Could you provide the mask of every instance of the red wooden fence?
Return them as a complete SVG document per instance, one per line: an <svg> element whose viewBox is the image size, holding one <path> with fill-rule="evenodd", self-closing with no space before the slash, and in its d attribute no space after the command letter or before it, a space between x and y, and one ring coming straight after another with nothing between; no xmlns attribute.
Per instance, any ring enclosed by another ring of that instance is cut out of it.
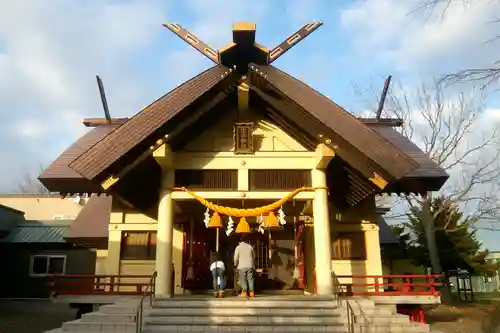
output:
<svg viewBox="0 0 500 333"><path fill-rule="evenodd" d="M340 294L348 296L353 295L375 296L373 295L392 296L415 295L440 296L439 291L435 288L441 285L439 282L440 275L358 275L351 276L346 275L337 276L341 287ZM145 275L52 275L49 284L52 289L52 295L142 295L147 287L151 276Z"/></svg>
<svg viewBox="0 0 500 333"><path fill-rule="evenodd" d="M142 295L147 287L151 276L145 275L53 275L49 277L49 285L52 289L52 296L63 295Z"/></svg>
<svg viewBox="0 0 500 333"><path fill-rule="evenodd" d="M338 278L340 282L341 290L340 294L347 295L359 295L372 296L376 295L389 296L413 295L430 296L439 296L440 294L436 288L442 284L438 281L442 277L439 275L357 275L352 276L344 275L339 275Z"/></svg>

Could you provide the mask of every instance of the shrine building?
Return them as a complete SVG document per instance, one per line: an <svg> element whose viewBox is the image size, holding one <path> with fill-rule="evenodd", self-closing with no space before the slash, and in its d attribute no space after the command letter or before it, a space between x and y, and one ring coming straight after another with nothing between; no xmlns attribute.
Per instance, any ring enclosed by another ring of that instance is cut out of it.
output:
<svg viewBox="0 0 500 333"><path fill-rule="evenodd" d="M440 189L448 178L448 174L396 129L403 124L400 119L357 117L306 84L272 64L320 26L320 22L308 24L277 46L270 49L256 42L256 24L241 22L233 24L233 40L224 49L214 49L177 24L166 24L167 28L215 64L159 98L130 118L111 118L105 105L106 117L83 119L89 131L65 151L40 175L39 179L49 190L63 195L90 194L90 199L68 230L66 240L96 249L97 259L95 274L120 275L149 275L157 271L156 295L172 296L172 284L176 294L211 288L208 259L210 251L219 249L229 260L241 234L246 234L255 249L257 282L261 291L291 289L322 295L332 294L332 272L339 276L383 276L379 234L380 213L376 206L376 196L396 194L423 194Z"/></svg>

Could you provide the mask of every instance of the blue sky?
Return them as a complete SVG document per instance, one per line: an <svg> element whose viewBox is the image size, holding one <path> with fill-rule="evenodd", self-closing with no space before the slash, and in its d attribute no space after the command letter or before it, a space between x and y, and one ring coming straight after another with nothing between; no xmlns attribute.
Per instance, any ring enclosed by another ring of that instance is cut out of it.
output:
<svg viewBox="0 0 500 333"><path fill-rule="evenodd" d="M81 124L82 117L98 117L103 115L94 74L100 74L104 82L112 116L130 116L155 99L212 64L160 24L170 22L179 23L217 49L231 41L231 23L242 20L252 21L257 24L257 41L271 48L293 33L302 25L313 20L324 20L324 25L274 64L298 77L352 112L361 114L376 108L376 97L382 88L385 77L390 74L409 92L415 91L421 83L431 81L434 76L468 67L486 66L498 59L498 44L486 43L496 31L489 22L500 13L495 2L485 1L464 10L458 7L451 8L451 15L443 19L408 14L414 6L414 0L349 0L271 1L267 0L235 1L212 0L158 1L153 0L103 1L56 0L50 1L20 0L0 2L0 161L0 192L16 191L16 184L28 173L35 174L40 165L46 165L86 130ZM500 102L491 96L487 100L484 127L500 118ZM480 234L490 248L493 240L499 234L490 232Z"/></svg>

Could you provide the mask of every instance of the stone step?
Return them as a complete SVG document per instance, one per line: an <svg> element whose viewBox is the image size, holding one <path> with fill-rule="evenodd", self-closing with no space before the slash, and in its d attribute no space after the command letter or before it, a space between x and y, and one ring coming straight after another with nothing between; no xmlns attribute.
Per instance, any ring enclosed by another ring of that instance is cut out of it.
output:
<svg viewBox="0 0 500 333"><path fill-rule="evenodd" d="M241 308L223 309L223 316L220 315L222 311L213 311L212 309L200 308L169 308L167 309L155 309L145 310L144 315L145 321L156 318L169 317L193 317L204 318L216 323L223 322L225 317L256 317L263 321L267 320L272 321L280 317L287 318L291 320L297 320L297 318L310 317L317 321L321 322L323 317L332 318L336 318L339 323L347 323L347 317L346 310L341 308L333 309L284 309L278 308L274 309L262 308L248 309L250 308ZM385 312L381 311L378 313L373 313L374 316L367 315L368 320L373 323L388 324L398 323L402 324L410 322L409 317L404 315L393 314L388 311Z"/></svg>
<svg viewBox="0 0 500 333"><path fill-rule="evenodd" d="M319 326L335 326L344 324L339 316L325 316L321 317L315 316L255 316L251 315L247 316L227 316L225 315L221 316L202 317L196 316L177 316L155 317L145 317L143 322L149 326L156 325L197 325L208 326L212 325L231 326L249 326L268 325L283 326L296 325Z"/></svg>
<svg viewBox="0 0 500 333"><path fill-rule="evenodd" d="M122 323L135 323L136 318L136 314L118 313L108 313L93 312L85 314L81 317L81 322L101 322Z"/></svg>
<svg viewBox="0 0 500 333"><path fill-rule="evenodd" d="M137 310L137 308L139 304L138 303L133 306L131 305L106 305L102 306L99 308L99 312L103 313L116 314L135 314ZM146 306L145 307L145 308L149 306L150 305Z"/></svg>
<svg viewBox="0 0 500 333"><path fill-rule="evenodd" d="M388 316L391 316L397 314L392 311L387 309L376 308L370 309L362 309L362 313L359 309L353 307L353 311L358 315L362 315L363 314L368 317ZM346 312L347 311L345 308L341 308Z"/></svg>
<svg viewBox="0 0 500 333"><path fill-rule="evenodd" d="M430 329L428 325L391 325L390 327L374 324L367 327L359 328L361 327L355 327L355 332L364 333L429 333Z"/></svg>
<svg viewBox="0 0 500 333"><path fill-rule="evenodd" d="M342 302L349 301L352 305L358 304L364 308L372 308L376 307L375 303L373 300L367 299L360 297L340 297L340 299Z"/></svg>
<svg viewBox="0 0 500 333"><path fill-rule="evenodd" d="M258 307L256 308L240 307L225 308L216 310L205 307L201 308L162 308L144 309L144 316L216 316L222 313L226 316L246 316L250 315L259 316L285 316L289 317L294 316L341 316L345 310L340 308L308 308L304 309L290 308L274 308Z"/></svg>
<svg viewBox="0 0 500 333"><path fill-rule="evenodd" d="M249 298L250 297L245 298L233 296L229 296L224 298L218 298L201 295L197 295L181 297L176 297L170 298L159 296L154 298L154 301L184 302L199 301L222 301L226 302L246 300L267 300L287 302L307 302L314 301L312 302L320 301L331 302L337 299L333 296L314 296L292 295L261 295L257 294L255 297Z"/></svg>
<svg viewBox="0 0 500 333"><path fill-rule="evenodd" d="M329 308L337 308L337 303L332 301L331 302L319 301L309 301L305 302L293 301L263 300L253 299L243 300L245 299L236 300L216 299L210 300L205 300L174 301L162 300L156 300L153 304L153 308L222 308L246 307L251 308Z"/></svg>
<svg viewBox="0 0 500 333"><path fill-rule="evenodd" d="M143 333L158 333L181 332L200 332L209 333L230 332L253 333L282 333L286 332L297 333L309 333L313 332L334 333L348 333L348 329L345 325L333 326L301 326L297 325L279 326L260 325L256 326L234 326L212 325L207 326L195 325L163 325L161 326L149 326L144 328ZM408 327L404 326L390 328L383 326L372 325L361 327L356 325L354 332L357 333L430 333L429 328L412 326Z"/></svg>
<svg viewBox="0 0 500 333"><path fill-rule="evenodd" d="M339 314L326 314L322 316L312 315L286 315L282 316L269 314L261 316L251 315L229 315L225 314L222 316L213 315L209 316L185 315L155 316L149 316L144 318L144 323L152 325L159 325L166 324L171 325L175 324L180 325L189 325L193 324L202 325L208 325L212 324L223 325L258 325L262 324L267 325L276 325L288 324L307 325L318 326L316 325L344 324L348 324L348 318ZM409 317L400 315L402 316L385 316L369 318L367 322L379 325L392 326L397 325L410 324Z"/></svg>
<svg viewBox="0 0 500 333"><path fill-rule="evenodd" d="M158 304L152 308L144 308L144 315L161 316L177 315L186 316L202 316L215 315L222 311L228 315L247 315L251 314L260 315L271 314L291 316L299 314L308 315L318 315L341 314L345 314L346 308L342 307L338 308L327 304L322 307L315 307L315 306L304 308L297 305L293 306L286 305L277 307L255 306L220 306L210 307L206 305L202 305L197 303L193 303L188 307L173 307L168 304ZM375 308L371 309L363 309L364 314L369 317L387 317L395 314L391 310L382 308ZM108 313L135 313L135 309L130 309L111 307L102 307L99 312ZM360 315L360 310L354 307L354 312Z"/></svg>
<svg viewBox="0 0 500 333"><path fill-rule="evenodd" d="M156 333L179 332L192 332L217 333L222 332L261 333L266 333L305 332L309 333L313 332L344 333L348 333L348 331L344 325L340 326L318 326L314 327L308 326L294 326L290 325L286 326L268 326L264 325L248 326L234 326L212 325L207 326L195 325L186 325L182 326L172 325L164 325L162 326L150 327L145 327L143 331L145 333Z"/></svg>
<svg viewBox="0 0 500 333"><path fill-rule="evenodd" d="M82 333L95 333L99 332L106 333L136 333L136 323L123 323L101 322L85 322L80 319L78 320L63 323L62 330L63 332Z"/></svg>
<svg viewBox="0 0 500 333"><path fill-rule="evenodd" d="M390 325L397 324L404 324L411 323L409 317L404 315L391 315L389 316L384 316L368 317L368 321L371 323L378 324L392 324Z"/></svg>

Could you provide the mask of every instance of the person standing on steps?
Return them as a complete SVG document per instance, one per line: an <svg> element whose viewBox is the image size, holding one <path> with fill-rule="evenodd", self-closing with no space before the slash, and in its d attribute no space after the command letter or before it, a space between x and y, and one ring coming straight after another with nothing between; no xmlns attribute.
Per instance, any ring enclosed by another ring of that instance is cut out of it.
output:
<svg viewBox="0 0 500 333"><path fill-rule="evenodd" d="M252 246L248 243L245 236L242 236L238 245L235 249L234 256L234 264L238 270L239 280L239 284L242 288L241 297L247 297L247 293L248 291L250 297L254 297L254 250Z"/></svg>
<svg viewBox="0 0 500 333"><path fill-rule="evenodd" d="M222 259L222 257L219 251L215 251L210 254L210 269L212 274L213 282L213 286L215 294L215 297L224 297L224 293L225 281L224 277L225 273L225 265Z"/></svg>

